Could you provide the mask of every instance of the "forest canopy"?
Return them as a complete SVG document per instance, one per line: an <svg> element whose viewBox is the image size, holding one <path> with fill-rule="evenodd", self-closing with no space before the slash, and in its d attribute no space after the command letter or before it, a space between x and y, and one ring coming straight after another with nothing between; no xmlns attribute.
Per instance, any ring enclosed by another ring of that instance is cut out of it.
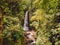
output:
<svg viewBox="0 0 60 45"><path fill-rule="evenodd" d="M1 33L0 39L3 39L3 42L6 42L2 45L6 44L4 45L14 45L12 44L17 45L24 45L24 41L25 43L24 38L24 26L23 28L25 16L26 11L29 10L29 25L30 27L34 27L35 31L37 32L36 37L36 44L34 45L60 45L60 0L0 0L0 18L1 20L2 18L2 22L0 19L0 22L4 23L2 24L0 24L1 25L2 25L3 29L0 29L0 35Z"/></svg>

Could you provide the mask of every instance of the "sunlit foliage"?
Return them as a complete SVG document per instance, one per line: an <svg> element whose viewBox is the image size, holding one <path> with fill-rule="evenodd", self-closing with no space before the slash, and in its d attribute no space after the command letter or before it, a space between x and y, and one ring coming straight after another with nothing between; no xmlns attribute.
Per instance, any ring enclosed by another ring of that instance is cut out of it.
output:
<svg viewBox="0 0 60 45"><path fill-rule="evenodd" d="M24 17L26 10L29 10L29 16L30 14L29 21L30 26L34 27L37 33L36 45L60 45L60 0L1 0L0 3L0 7L2 10L2 12L0 15L1 17L1 14L3 15L3 21L2 19L3 23L3 33L0 32L0 36L1 35L4 37L2 38L7 40L6 44L7 43L6 45L8 44L9 45L13 45L12 42L14 42L14 45L24 45L23 42L24 37L23 24L21 24L25 22L23 22L24 18ZM1 12L1 11L0 9L0 12Z"/></svg>

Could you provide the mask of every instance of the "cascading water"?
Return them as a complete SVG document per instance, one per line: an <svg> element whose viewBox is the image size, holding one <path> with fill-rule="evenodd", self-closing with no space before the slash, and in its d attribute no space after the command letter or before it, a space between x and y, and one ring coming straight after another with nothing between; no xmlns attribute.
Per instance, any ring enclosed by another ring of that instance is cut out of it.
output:
<svg viewBox="0 0 60 45"><path fill-rule="evenodd" d="M29 15L29 11L26 11L24 22L24 31L28 31L29 29L28 25Z"/></svg>
<svg viewBox="0 0 60 45"><path fill-rule="evenodd" d="M35 43L35 38L33 37L34 35L34 31L32 30L33 31L29 30L29 11L26 11L25 17L24 20L24 30L26 35L25 36L28 40L26 45L34 45Z"/></svg>

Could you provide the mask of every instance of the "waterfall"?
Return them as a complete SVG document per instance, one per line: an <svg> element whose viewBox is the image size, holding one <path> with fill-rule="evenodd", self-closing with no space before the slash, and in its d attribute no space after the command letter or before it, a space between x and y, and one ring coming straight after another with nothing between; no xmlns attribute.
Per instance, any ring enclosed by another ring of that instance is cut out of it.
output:
<svg viewBox="0 0 60 45"><path fill-rule="evenodd" d="M28 25L29 19L29 11L27 10L25 15L24 22L24 31L28 31L29 29L29 23Z"/></svg>
<svg viewBox="0 0 60 45"><path fill-rule="evenodd" d="M35 34L35 31L31 30L29 30L29 11L27 10L25 14L24 22L24 26L25 36L27 43L26 41L26 45L34 45L35 43L35 36L34 38Z"/></svg>

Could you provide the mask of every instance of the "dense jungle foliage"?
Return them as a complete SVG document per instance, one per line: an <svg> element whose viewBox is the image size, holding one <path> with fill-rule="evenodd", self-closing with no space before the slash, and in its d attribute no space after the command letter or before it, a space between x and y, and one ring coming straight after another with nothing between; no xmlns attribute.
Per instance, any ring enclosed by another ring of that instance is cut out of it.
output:
<svg viewBox="0 0 60 45"><path fill-rule="evenodd" d="M29 18L29 23L32 28L32 25L35 29L37 33L36 36L37 34L36 39L37 37L36 41L36 45L60 45L60 0L0 0L0 19L2 15L2 20L3 24L2 28L3 26L3 32L0 28L0 39L3 39L3 43L5 40L5 43L3 45L6 43L8 44L6 45L14 45L12 44L17 45L24 45L23 38L24 40L24 34L23 25L24 23L23 22L26 10L27 10L31 11L29 13L30 17Z"/></svg>

